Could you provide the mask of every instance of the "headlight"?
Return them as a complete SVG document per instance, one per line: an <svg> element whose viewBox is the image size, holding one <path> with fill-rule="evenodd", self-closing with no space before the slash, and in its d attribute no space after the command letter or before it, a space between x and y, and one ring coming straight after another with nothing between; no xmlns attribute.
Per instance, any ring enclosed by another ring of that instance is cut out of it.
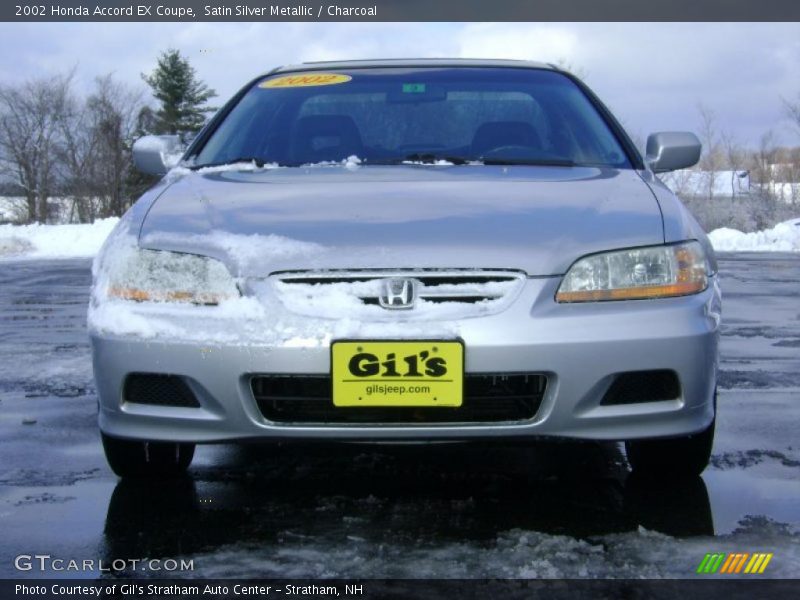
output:
<svg viewBox="0 0 800 600"><path fill-rule="evenodd" d="M135 249L130 252L125 252L111 265L107 292L109 297L137 301L174 302L184 302L209 305L217 304L223 300L240 296L235 282L225 266L219 261L206 257L172 252Z"/></svg>
<svg viewBox="0 0 800 600"><path fill-rule="evenodd" d="M560 303L659 298L689 295L706 290L708 273L706 258L701 244L693 240L673 245L659 246L610 252L586 257L575 262L565 276L556 295L556 301Z"/></svg>

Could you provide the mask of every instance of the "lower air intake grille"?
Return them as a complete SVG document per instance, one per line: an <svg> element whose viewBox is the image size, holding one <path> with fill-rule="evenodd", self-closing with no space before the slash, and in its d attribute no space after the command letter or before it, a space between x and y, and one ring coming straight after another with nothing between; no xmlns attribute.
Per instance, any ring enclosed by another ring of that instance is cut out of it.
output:
<svg viewBox="0 0 800 600"><path fill-rule="evenodd" d="M124 398L126 402L149 405L200 408L200 405L192 392L182 378L172 375L141 373L133 373L126 378L124 386Z"/></svg>
<svg viewBox="0 0 800 600"><path fill-rule="evenodd" d="M377 425L401 423L415 425L464 423L511 422L527 421L534 418L539 409L546 386L546 376L539 374L466 374L464 385L465 396L461 407L334 407L331 397L331 384L329 376L299 376L283 375L257 376L252 379L252 390L260 410L265 418L272 422L292 424L370 424Z"/></svg>
<svg viewBox="0 0 800 600"><path fill-rule="evenodd" d="M618 374L601 401L601 405L618 405L653 402L678 399L681 394L680 384L676 373L668 370L653 370L647 371L630 372Z"/></svg>

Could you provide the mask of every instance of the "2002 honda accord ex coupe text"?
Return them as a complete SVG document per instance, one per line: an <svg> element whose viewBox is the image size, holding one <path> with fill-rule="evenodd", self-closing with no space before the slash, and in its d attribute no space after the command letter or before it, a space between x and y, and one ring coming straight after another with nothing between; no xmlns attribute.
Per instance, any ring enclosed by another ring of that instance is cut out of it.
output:
<svg viewBox="0 0 800 600"><path fill-rule="evenodd" d="M694 165L701 150L695 135L678 132L652 134L643 158L613 116L580 80L552 66L527 62L470 60L386 60L307 64L277 69L251 82L220 110L182 153L176 137L144 137L134 145L134 159L142 171L165 176L125 214L95 261L89 321L103 441L109 464L119 476L174 475L188 468L197 442L338 440L352 442L531 440L542 437L625 441L633 471L655 474L696 475L707 465L713 440L721 301L714 253L698 223L654 174Z"/></svg>

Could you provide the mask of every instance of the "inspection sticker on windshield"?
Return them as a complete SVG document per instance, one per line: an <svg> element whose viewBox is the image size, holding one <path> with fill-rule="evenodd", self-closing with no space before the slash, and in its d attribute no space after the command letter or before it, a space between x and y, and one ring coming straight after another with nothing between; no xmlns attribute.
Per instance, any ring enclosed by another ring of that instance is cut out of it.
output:
<svg viewBox="0 0 800 600"><path fill-rule="evenodd" d="M403 93L425 93L426 89L426 84L422 83L404 83L402 86Z"/></svg>
<svg viewBox="0 0 800 600"><path fill-rule="evenodd" d="M462 403L463 391L464 347L462 341L407 341L380 341L358 340L354 341L334 341L331 346L332 389L334 405L338 407L378 406L419 407L459 407Z"/></svg>
<svg viewBox="0 0 800 600"><path fill-rule="evenodd" d="M258 85L262 88L282 88L305 87L320 86L338 84L349 82L353 77L344 74L330 73L306 73L302 74L289 75L266 80Z"/></svg>

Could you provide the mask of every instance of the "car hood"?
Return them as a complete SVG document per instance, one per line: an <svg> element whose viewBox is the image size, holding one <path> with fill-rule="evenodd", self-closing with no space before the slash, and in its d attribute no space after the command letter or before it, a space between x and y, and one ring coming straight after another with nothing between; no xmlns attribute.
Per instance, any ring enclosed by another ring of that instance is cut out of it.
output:
<svg viewBox="0 0 800 600"><path fill-rule="evenodd" d="M140 245L146 248L198 253L219 258L238 276L264 276L277 271L315 269L410 268L460 268L519 269L533 276L563 274L578 257L605 250L663 243L663 225L659 205L636 171L578 167L423 166L357 167L350 165L250 170L220 169L180 172L150 208L140 230Z"/></svg>

